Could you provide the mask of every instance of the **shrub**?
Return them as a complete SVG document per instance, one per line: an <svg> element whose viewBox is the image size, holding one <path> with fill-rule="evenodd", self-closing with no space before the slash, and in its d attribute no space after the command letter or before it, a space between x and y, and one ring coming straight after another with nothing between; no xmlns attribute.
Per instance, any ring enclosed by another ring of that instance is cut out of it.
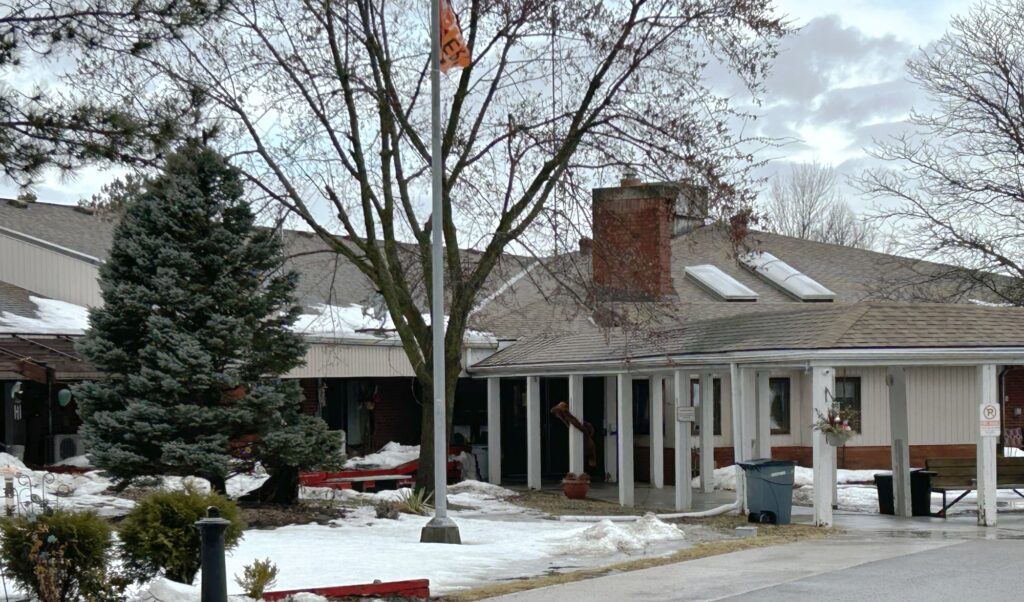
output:
<svg viewBox="0 0 1024 602"><path fill-rule="evenodd" d="M200 535L195 523L206 516L208 506L217 507L222 518L231 522L225 533L225 549L232 549L241 537L244 527L237 506L222 495L201 493L191 488L180 491L154 493L142 500L126 517L120 525L121 557L124 568L130 577L137 581L146 581L162 571L168 579L190 585L200 567Z"/></svg>
<svg viewBox="0 0 1024 602"><path fill-rule="evenodd" d="M62 602L74 600L97 601L116 599L125 584L108 573L107 565L111 558L113 542L111 528L105 520L92 513L57 510L34 516L7 518L0 523L3 539L0 551L6 575L43 602Z"/></svg>
<svg viewBox="0 0 1024 602"><path fill-rule="evenodd" d="M276 578L278 574L278 569L274 563L268 558L264 560L256 560L251 564L244 567L242 577L236 576L235 580L238 585L243 588L248 597L258 600L262 599L264 592L276 584Z"/></svg>
<svg viewBox="0 0 1024 602"><path fill-rule="evenodd" d="M410 490L401 498L396 503L399 511L410 514L425 515L429 514L433 507L430 503L434 494L427 494L425 489L420 489L414 491Z"/></svg>

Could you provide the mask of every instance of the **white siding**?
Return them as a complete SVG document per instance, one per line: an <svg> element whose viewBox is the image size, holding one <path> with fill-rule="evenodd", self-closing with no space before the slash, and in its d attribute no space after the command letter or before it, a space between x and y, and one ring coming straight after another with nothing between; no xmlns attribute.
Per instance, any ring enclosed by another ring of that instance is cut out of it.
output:
<svg viewBox="0 0 1024 602"><path fill-rule="evenodd" d="M977 425L975 390L977 369L973 367L946 366L909 368L908 381L911 445L974 444ZM889 424L888 393L885 368L836 368L836 377L859 377L861 381L861 411L862 433L848 441L848 446L887 446L891 444ZM791 380L791 411L792 431L791 435L772 435L772 446L806 446L810 444L813 413L808 400L810 378L802 372L773 372L771 376L789 376ZM715 438L715 445L719 447L731 446L731 409L728 379L723 379L723 436Z"/></svg>
<svg viewBox="0 0 1024 602"><path fill-rule="evenodd" d="M912 444L975 444L978 416L977 367L949 367L945 368L916 368L910 371L908 378L910 425L910 439Z"/></svg>
<svg viewBox="0 0 1024 602"><path fill-rule="evenodd" d="M0 280L28 290L43 296L84 306L96 307L102 304L98 280L98 267L80 259L0 233Z"/></svg>
<svg viewBox="0 0 1024 602"><path fill-rule="evenodd" d="M355 377L408 377L415 376L402 346L392 345L340 345L324 343L314 343L309 345L306 355L306 364L288 373L287 378L332 378Z"/></svg>

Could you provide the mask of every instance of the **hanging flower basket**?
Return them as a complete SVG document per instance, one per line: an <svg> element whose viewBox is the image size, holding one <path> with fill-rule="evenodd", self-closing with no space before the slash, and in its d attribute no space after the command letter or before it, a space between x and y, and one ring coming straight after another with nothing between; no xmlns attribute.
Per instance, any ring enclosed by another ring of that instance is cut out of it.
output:
<svg viewBox="0 0 1024 602"><path fill-rule="evenodd" d="M841 447L846 444L846 443L852 435L852 431L848 431L849 434L845 434L837 432L824 432L826 441L830 446L837 447Z"/></svg>
<svg viewBox="0 0 1024 602"><path fill-rule="evenodd" d="M828 409L827 413L823 414L819 411L816 411L818 417L814 424L813 428L825 435L826 442L833 447L842 447L855 433L851 425L856 416L856 412L842 408L838 403L833 403Z"/></svg>
<svg viewBox="0 0 1024 602"><path fill-rule="evenodd" d="M570 500L584 499L589 491L590 483L590 476L586 473L581 473L577 475L571 472L566 474L562 481L564 495Z"/></svg>

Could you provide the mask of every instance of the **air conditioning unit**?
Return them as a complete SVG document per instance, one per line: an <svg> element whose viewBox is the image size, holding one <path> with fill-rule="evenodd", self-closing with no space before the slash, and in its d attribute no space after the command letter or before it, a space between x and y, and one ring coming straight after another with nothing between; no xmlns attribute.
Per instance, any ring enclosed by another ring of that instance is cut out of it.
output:
<svg viewBox="0 0 1024 602"><path fill-rule="evenodd" d="M84 455L85 451L84 443L79 435L75 434L73 435L70 434L66 435L54 435L52 438L52 462L57 463L72 457Z"/></svg>

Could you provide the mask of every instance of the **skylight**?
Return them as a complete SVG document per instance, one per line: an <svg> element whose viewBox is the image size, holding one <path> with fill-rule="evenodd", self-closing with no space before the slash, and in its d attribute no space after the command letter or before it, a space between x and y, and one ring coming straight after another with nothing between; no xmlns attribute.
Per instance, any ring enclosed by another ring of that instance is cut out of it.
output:
<svg viewBox="0 0 1024 602"><path fill-rule="evenodd" d="M744 266L765 278L770 282L801 301L834 301L836 294L813 279L771 254L766 252L753 252L744 255L739 258Z"/></svg>
<svg viewBox="0 0 1024 602"><path fill-rule="evenodd" d="M709 290L716 294L726 301L754 301L758 300L758 294L715 266L708 264L689 266L685 268L686 275L692 278Z"/></svg>

